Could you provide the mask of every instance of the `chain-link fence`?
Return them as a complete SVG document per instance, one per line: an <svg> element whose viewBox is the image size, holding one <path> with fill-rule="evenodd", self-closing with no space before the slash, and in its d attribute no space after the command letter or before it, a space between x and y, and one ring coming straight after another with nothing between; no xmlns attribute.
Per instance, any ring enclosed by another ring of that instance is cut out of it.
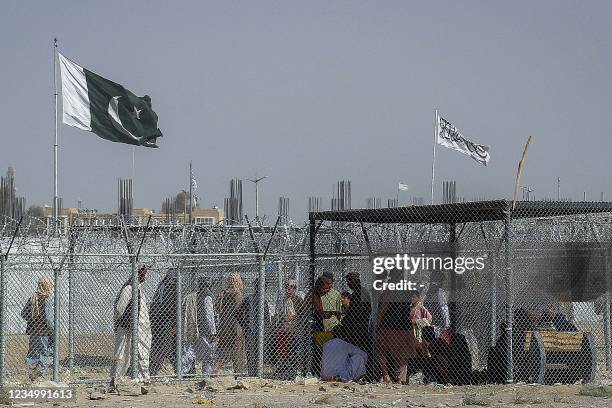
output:
<svg viewBox="0 0 612 408"><path fill-rule="evenodd" d="M523 381L544 383L592 381L601 370L610 371L610 252L612 244L612 203L570 203L518 202L515 207L507 201L487 202L365 210L334 211L311 213L311 256L315 261L312 273L319 291L319 303L315 308L315 360L320 360L321 376L405 382L411 380L458 384ZM329 222L339 233L318 238L317 229ZM347 299L333 289L342 278L352 290ZM347 309L331 298L346 299Z"/></svg>
<svg viewBox="0 0 612 408"><path fill-rule="evenodd" d="M42 374L69 382L105 381L125 374L142 379L191 378L207 375L234 375L289 379L312 374L327 379L406 382L417 381L458 384L519 381L544 383L590 381L610 368L610 251L612 244L612 206L607 203L518 203L515 209L506 201L311 213L309 227L273 227L119 226L70 228L67 234L54 237L23 225L15 236L17 222L5 223L0 240L2 271L0 282L0 371L3 381L22 381Z"/></svg>

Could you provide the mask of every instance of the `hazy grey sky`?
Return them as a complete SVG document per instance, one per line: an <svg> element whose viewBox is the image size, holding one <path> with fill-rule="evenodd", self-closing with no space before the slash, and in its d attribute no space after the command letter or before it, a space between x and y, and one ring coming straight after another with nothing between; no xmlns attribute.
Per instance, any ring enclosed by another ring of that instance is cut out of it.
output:
<svg viewBox="0 0 612 408"><path fill-rule="evenodd" d="M52 195L53 94L52 39L58 36L61 52L86 68L126 86L137 95L150 94L164 135L159 149L137 148L135 206L159 209L163 198L188 185L188 160L192 161L203 205L223 204L230 178L267 174L271 177L261 184L261 210L270 216L275 213L279 195L291 197L291 218L304 220L308 195L322 196L327 208L335 180L350 179L353 183L353 207L364 207L366 197L395 198L398 180L409 184L412 192L402 194L402 200L429 195L433 121L435 107L471 140L491 146L491 162L487 169L466 156L439 146L437 153L437 196L441 197L441 180L456 179L460 196L510 197L517 163L528 134L533 136L522 184L533 186L535 196L556 196L556 179L561 176L562 196L599 200L601 190L612 200L610 155L612 151L612 1L515 1L511 2L307 1L107 1L99 2L39 1L1 2L0 27L2 56L0 169L15 166L19 192L32 204L51 204ZM78 198L89 208L116 210L116 179L131 175L131 146L108 142L88 132L60 125L59 190L66 206L76 206ZM250 183L243 185L246 213L253 214L254 189Z"/></svg>

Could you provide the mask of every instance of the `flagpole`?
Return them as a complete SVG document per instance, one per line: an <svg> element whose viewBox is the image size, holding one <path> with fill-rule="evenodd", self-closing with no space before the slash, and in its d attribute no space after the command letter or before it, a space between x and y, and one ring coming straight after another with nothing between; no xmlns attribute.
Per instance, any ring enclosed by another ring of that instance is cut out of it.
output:
<svg viewBox="0 0 612 408"><path fill-rule="evenodd" d="M431 205L435 204L434 203L434 191L435 169L436 150L437 138L438 115L438 113L437 108L435 111L434 129L433 138L433 149L432 166L431 189Z"/></svg>
<svg viewBox="0 0 612 408"><path fill-rule="evenodd" d="M54 104L55 118L54 116L55 124L54 147L54 187L53 210L53 224L54 226L53 231L54 237L57 233L58 227L59 208L58 210L58 98L57 75L57 51L58 43L57 38L54 38L53 66L54 84Z"/></svg>
<svg viewBox="0 0 612 408"><path fill-rule="evenodd" d="M399 207L399 190L400 192L399 186L399 182L398 184L396 196L396 206Z"/></svg>

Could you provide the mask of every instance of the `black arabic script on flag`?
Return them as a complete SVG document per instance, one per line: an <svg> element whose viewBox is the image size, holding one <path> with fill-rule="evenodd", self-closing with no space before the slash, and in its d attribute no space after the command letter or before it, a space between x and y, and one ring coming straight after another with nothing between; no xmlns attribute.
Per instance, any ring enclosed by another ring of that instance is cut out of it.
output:
<svg viewBox="0 0 612 408"><path fill-rule="evenodd" d="M475 143L467 139L459 132L457 128L444 118L440 117L438 125L439 129L438 134L438 143L444 146L461 152L470 156L480 163L486 166L490 158L488 146Z"/></svg>

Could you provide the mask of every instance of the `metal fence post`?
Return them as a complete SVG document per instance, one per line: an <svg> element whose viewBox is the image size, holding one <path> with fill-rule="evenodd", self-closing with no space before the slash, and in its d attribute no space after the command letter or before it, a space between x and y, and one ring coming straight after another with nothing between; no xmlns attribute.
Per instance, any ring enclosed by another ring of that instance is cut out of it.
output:
<svg viewBox="0 0 612 408"><path fill-rule="evenodd" d="M59 373L59 365L60 331L60 275L61 271L57 268L54 268L54 344L53 351L54 355L53 360L53 381L59 382L60 378Z"/></svg>
<svg viewBox="0 0 612 408"><path fill-rule="evenodd" d="M494 261L491 269L492 273L491 286L491 304L490 335L491 335L490 342L490 347L494 347L496 343L497 333L497 266L498 268L497 262ZM499 255L495 255L495 259L497 259ZM488 257L487 261L488 260L494 257Z"/></svg>
<svg viewBox="0 0 612 408"><path fill-rule="evenodd" d="M506 383L513 383L513 354L512 356L513 346L512 336L513 332L513 280L511 262L511 212L509 206L505 211L504 225L505 251L506 288L506 296L507 300L506 311L506 324L507 346L506 354L508 359L508 363L506 377Z"/></svg>
<svg viewBox="0 0 612 408"><path fill-rule="evenodd" d="M310 263L309 268L309 282L308 286L310 290L311 297L309 300L311 306L307 309L310 315L309 318L308 333L304 333L307 337L309 346L309 352L306 366L308 371L313 370L313 359L316 347L313 340L315 329L315 323L314 319L315 311L314 305L315 287L316 261L316 235L317 231L315 223L315 219L311 217L310 219L309 232L309 259Z"/></svg>
<svg viewBox="0 0 612 408"><path fill-rule="evenodd" d="M132 329L131 356L131 376L134 380L139 376L138 347L138 343L139 335L138 331L139 309L139 284L138 273L136 265L136 258L134 255L130 254L129 258L131 262L132 281L131 286L132 291L131 302L132 307L131 314Z"/></svg>
<svg viewBox="0 0 612 408"><path fill-rule="evenodd" d="M258 329L257 352L257 376L261 378L263 377L264 361L264 349L265 327L265 275L265 260L260 256L259 263L259 275L257 292L258 290L258 320L257 325Z"/></svg>
<svg viewBox="0 0 612 408"><path fill-rule="evenodd" d="M74 266L72 257L71 255L68 267L68 341L69 345L68 356L68 368L72 371L74 367L74 291L73 284L74 286L73 267Z"/></svg>
<svg viewBox="0 0 612 408"><path fill-rule="evenodd" d="M5 264L5 258L4 254L0 253L0 382L3 386L6 382L6 366L5 362L6 358L6 287Z"/></svg>
<svg viewBox="0 0 612 408"><path fill-rule="evenodd" d="M609 372L612 368L612 363L611 334L611 315L610 317L611 309L610 304L611 300L610 291L610 263L609 256L607 253L605 256L605 273L606 291L604 297L604 307L603 311L604 323L604 336L605 358L606 368Z"/></svg>
<svg viewBox="0 0 612 408"><path fill-rule="evenodd" d="M461 329L461 320L460 313L459 296L457 288L458 286L458 275L455 273L450 273L450 291L449 314L450 326L453 333L458 333ZM451 258L455 259L457 255L457 241L456 224L451 223L449 225L449 238L450 254Z"/></svg>
<svg viewBox="0 0 612 408"><path fill-rule="evenodd" d="M176 281L176 337L175 335L176 343L176 356L175 369L179 380L183 379L182 378L182 366L181 362L182 358L182 330L183 332L182 323L182 280L181 267L177 268Z"/></svg>

